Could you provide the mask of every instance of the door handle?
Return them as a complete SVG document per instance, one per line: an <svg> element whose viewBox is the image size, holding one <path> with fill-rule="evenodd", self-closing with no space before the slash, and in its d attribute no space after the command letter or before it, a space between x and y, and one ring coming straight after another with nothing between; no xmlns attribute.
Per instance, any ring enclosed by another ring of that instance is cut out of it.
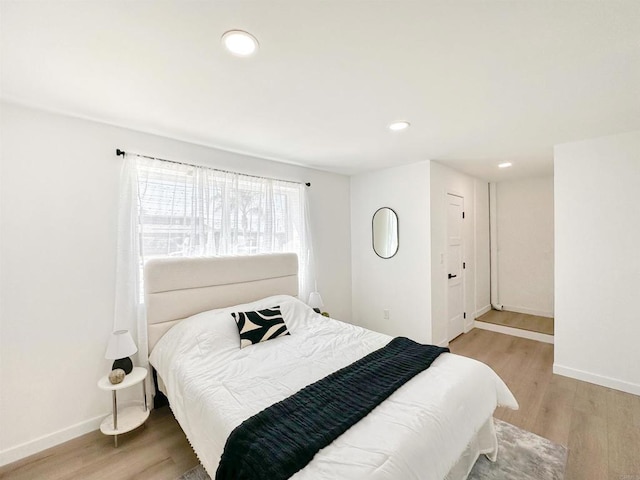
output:
<svg viewBox="0 0 640 480"><path fill-rule="evenodd" d="M448 279L455 278L458 276L456 275L454 275L449 273L448 275Z"/></svg>

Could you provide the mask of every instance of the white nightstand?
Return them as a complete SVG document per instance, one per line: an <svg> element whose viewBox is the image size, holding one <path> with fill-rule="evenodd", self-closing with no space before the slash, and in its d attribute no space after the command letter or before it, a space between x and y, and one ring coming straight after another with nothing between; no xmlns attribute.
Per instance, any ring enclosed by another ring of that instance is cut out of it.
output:
<svg viewBox="0 0 640 480"><path fill-rule="evenodd" d="M107 374L98 381L98 387L103 390L112 391L113 413L105 418L100 425L100 429L105 435L114 435L114 446L117 447L117 436L130 431L142 425L147 419L150 413L147 406L146 395L146 385L147 369L142 367L134 367L131 373L125 376L124 380L118 384L111 384ZM130 406L118 411L117 400L117 391L136 385L142 383L143 403L139 405Z"/></svg>

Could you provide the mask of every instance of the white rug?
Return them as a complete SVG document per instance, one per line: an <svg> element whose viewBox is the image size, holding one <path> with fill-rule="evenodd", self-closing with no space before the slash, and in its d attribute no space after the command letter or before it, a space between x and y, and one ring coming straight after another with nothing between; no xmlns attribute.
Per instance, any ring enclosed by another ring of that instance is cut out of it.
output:
<svg viewBox="0 0 640 480"><path fill-rule="evenodd" d="M563 480L568 451L566 447L552 442L546 439L505 422L495 419L495 424L499 445L498 461L492 463L482 455L475 464L467 480ZM200 464L181 476L178 480L212 480Z"/></svg>

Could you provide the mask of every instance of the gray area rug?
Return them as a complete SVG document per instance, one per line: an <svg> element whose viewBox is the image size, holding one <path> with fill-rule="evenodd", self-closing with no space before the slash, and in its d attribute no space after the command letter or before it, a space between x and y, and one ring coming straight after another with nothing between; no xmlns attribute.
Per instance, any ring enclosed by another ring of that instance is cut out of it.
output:
<svg viewBox="0 0 640 480"><path fill-rule="evenodd" d="M495 424L499 445L498 458L496 462L491 462L481 455L470 474L467 480L563 480L568 451L567 448L505 422L495 419ZM201 464L181 476L178 480L211 480Z"/></svg>
<svg viewBox="0 0 640 480"><path fill-rule="evenodd" d="M568 451L566 447L552 442L544 438L497 419L494 419L499 445L498 457L496 462L491 462L482 454L469 475L468 480L563 480Z"/></svg>

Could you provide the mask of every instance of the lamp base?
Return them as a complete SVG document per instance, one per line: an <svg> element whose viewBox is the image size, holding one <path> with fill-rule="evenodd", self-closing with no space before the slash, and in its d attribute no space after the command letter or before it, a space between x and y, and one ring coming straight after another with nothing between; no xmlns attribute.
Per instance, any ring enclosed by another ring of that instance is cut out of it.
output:
<svg viewBox="0 0 640 480"><path fill-rule="evenodd" d="M126 358L116 359L114 362L112 366L112 370L119 369L120 369L124 370L125 374L130 374L133 369L133 365L131 359L128 357L124 357Z"/></svg>

